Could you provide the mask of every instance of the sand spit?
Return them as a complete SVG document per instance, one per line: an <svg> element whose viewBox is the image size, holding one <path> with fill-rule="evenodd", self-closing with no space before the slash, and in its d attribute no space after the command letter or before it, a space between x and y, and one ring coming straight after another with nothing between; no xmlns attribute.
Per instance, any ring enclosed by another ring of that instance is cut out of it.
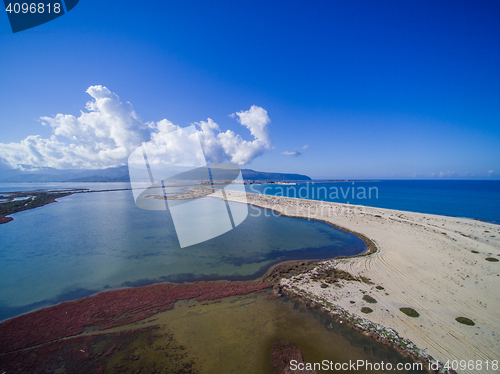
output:
<svg viewBox="0 0 500 374"><path fill-rule="evenodd" d="M394 330L403 338L411 340L417 347L441 362L467 360L473 360L475 364L463 370L459 366L457 372L493 372L492 362L500 360L500 298L497 287L500 283L500 255L500 226L475 220L368 207L255 194L243 194L236 192L228 192L227 197L229 201L243 202L260 207L270 209L283 215L323 220L345 229L362 234L374 242L378 250L370 255L325 261L311 271L281 281L280 286L313 300L319 300L375 324ZM344 271L352 275L352 279L334 278L333 269ZM400 308L411 308L418 313L418 317L408 316ZM457 322L459 316L473 320L474 326Z"/></svg>

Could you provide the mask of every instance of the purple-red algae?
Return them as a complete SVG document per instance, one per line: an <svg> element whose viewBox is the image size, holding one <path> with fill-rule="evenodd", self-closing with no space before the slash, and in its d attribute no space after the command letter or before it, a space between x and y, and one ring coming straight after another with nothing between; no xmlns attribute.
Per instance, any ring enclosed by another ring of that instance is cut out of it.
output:
<svg viewBox="0 0 500 374"><path fill-rule="evenodd" d="M113 344L104 355L104 356L108 356L112 355L114 351L117 347L117 344Z"/></svg>
<svg viewBox="0 0 500 374"><path fill-rule="evenodd" d="M150 317L158 312L155 308L154 310L151 310L144 312L132 315L125 318L121 318L115 321L104 324L99 327L99 330L103 330L108 329L119 326L131 324Z"/></svg>
<svg viewBox="0 0 500 374"><path fill-rule="evenodd" d="M0 216L0 224L6 223L12 221L13 219L12 217Z"/></svg>
<svg viewBox="0 0 500 374"><path fill-rule="evenodd" d="M86 327L98 326L100 330L132 323L149 317L160 311L171 309L174 303L180 300L194 299L198 301L213 300L236 295L243 295L255 292L264 292L270 285L259 282L240 282L219 281L215 282L196 282L188 284L158 284L137 288L123 289L105 292L83 299L63 303L10 319L0 324L0 353L10 352L82 333Z"/></svg>
<svg viewBox="0 0 500 374"><path fill-rule="evenodd" d="M292 371L290 367L290 363L293 359L298 364L303 362L303 358L301 350L296 347L293 343L284 341L278 341L273 344L271 355L271 366L273 374L286 374L294 372L299 372L305 374L315 374L315 371L306 370L302 370Z"/></svg>
<svg viewBox="0 0 500 374"><path fill-rule="evenodd" d="M159 373L158 364L166 368L166 372L173 373L186 373L185 368L194 364L177 344L173 336L168 331L162 330L157 326L149 326L117 333L101 333L90 335L84 335L50 342L26 349L0 354L0 373L52 373L62 369L69 373L89 373L148 372L154 367ZM159 347L161 353L154 355L151 350L155 344L163 344Z"/></svg>
<svg viewBox="0 0 500 374"><path fill-rule="evenodd" d="M267 299L270 300L275 300L281 297L281 295L279 294L272 294L268 296Z"/></svg>

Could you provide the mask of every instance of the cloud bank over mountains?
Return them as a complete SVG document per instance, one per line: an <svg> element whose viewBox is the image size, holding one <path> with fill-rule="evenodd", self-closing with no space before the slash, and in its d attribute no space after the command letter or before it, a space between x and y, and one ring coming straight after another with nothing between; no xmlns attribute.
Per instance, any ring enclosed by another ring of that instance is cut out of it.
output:
<svg viewBox="0 0 500 374"><path fill-rule="evenodd" d="M129 154L144 142L149 142L159 147L169 147L169 153L183 152L182 145L177 143L174 134L170 133L181 128L166 119L156 122L144 122L137 114L129 102L122 103L117 95L104 86L90 86L86 91L93 99L86 104L86 112L82 111L80 116L58 114L53 117L41 117L42 123L51 127L54 134L47 139L37 135L31 135L18 143L0 144L0 165L16 169L34 167L50 167L58 169L99 169L118 166L126 164ZM272 148L269 132L270 120L264 108L253 106L248 110L230 115L249 130L254 139L250 141L245 140L238 134L230 130L222 132L217 124L211 118L195 123L197 127L196 135L199 137L206 159L211 162L229 162L239 165L245 165Z"/></svg>

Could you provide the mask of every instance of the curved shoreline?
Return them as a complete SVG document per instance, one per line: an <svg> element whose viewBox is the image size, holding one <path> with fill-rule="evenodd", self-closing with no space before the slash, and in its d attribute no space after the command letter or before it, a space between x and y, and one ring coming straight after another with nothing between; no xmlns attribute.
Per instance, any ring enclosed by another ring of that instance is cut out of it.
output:
<svg viewBox="0 0 500 374"><path fill-rule="evenodd" d="M372 323L368 320L355 315L338 306L333 305L327 301L319 299L313 295L307 294L302 291L281 285L283 274L287 274L292 270L303 274L319 266L325 261L292 260L278 263L270 267L266 273L259 280L273 284L275 298L284 295L297 300L307 307L318 309L334 318L337 323L345 324L353 329L370 337L410 358L415 362L422 363L424 368L428 367L435 359L416 346L411 340L400 337L396 331L384 326ZM374 241L363 234L323 219L300 216L287 215L275 209L254 203L247 202L246 204L271 211L280 216L312 220L326 223L338 229L358 237L367 244L367 250L359 254L351 256L338 256L329 260L349 259L368 256L377 253L380 249ZM455 371L445 369L442 364L438 364L434 373L455 373ZM227 195L227 201L241 202L233 200ZM214 196L222 199L222 196Z"/></svg>
<svg viewBox="0 0 500 374"><path fill-rule="evenodd" d="M309 270L315 266L307 268L314 261L306 260L291 260L277 263L268 268L265 274L253 282L240 282L244 289L238 290L238 282L215 281L211 282L198 282L182 285L170 283L164 283L148 286L103 292L78 300L66 302L15 317L0 324L0 337L0 354L4 354L38 346L81 334L86 328L97 328L99 331L143 320L150 317L159 312L168 310L175 301L190 297L196 297L196 294L184 296L163 302L158 305L151 301L151 292L143 292L152 289L166 288L170 289L179 286L183 288L197 287L201 284L208 287L215 285L217 291L211 292L209 296L202 296L202 300L211 300L233 295L245 294L249 292L261 292L270 285L266 281L267 275L277 268L292 264L295 269L299 264ZM116 308L116 302L134 300L139 292L147 304L133 307L126 310L122 307ZM364 256L373 252L376 245L367 238L344 228L333 225L337 228L359 236L367 245L367 250L355 256ZM90 318L77 316L83 308L89 308L88 303L92 310L94 303L97 309L91 314L95 316ZM104 307L113 305L112 314L103 318ZM231 285L234 289L236 284L237 291L224 292L224 286ZM40 332L39 325L44 325L44 330ZM16 345L8 343L16 340ZM52 325L57 320L57 326ZM328 224L331 222L322 221Z"/></svg>
<svg viewBox="0 0 500 374"><path fill-rule="evenodd" d="M13 200L6 202L0 204L0 224L8 223L14 219L13 217L8 217L12 214L41 207L51 203L57 202L57 198L73 195L74 191L66 192L34 191L24 191L22 192L13 192L11 198L28 196L27 201L23 200L17 202Z"/></svg>
<svg viewBox="0 0 500 374"><path fill-rule="evenodd" d="M421 363L425 369L436 359L417 347L411 340L400 337L396 331L390 328L377 324L353 314L338 306L333 305L325 300L319 299L313 295L305 293L292 287L285 287L280 284L284 273L288 274L290 270L305 273L312 269L307 267L312 264L312 268L320 266L323 261L292 260L279 263L272 266L263 277L259 278L261 281L273 284L274 292L276 299L282 295L295 299L307 307L318 309L332 317L338 323L343 324L385 345L394 349L415 362ZM285 215L271 208L266 208L255 204L247 203L250 205L275 212L280 216L305 219L312 219L329 224L343 231L357 236L367 244L367 250L362 253L351 256L341 256L335 257L330 260L341 259L351 259L351 258L368 256L376 253L379 249L374 241L362 234L348 229L325 220L296 216L291 216ZM453 370L445 369L442 363L435 366L436 370L432 371L438 373L457 373Z"/></svg>
<svg viewBox="0 0 500 374"><path fill-rule="evenodd" d="M8 304L4 304L0 311L0 322L47 307L81 298L90 296L113 289L118 289L130 287L138 287L161 283L172 283L176 284L189 282L226 280L231 281L250 281L262 279L271 267L286 261L303 260L325 260L344 253L337 252L343 248L338 248L328 241L323 241L317 246L310 245L308 241L304 239L303 244L295 249L287 247L275 248L271 251L264 251L261 257L257 258L247 257L236 258L235 263L244 265L248 264L252 265L249 271L242 272L235 268L235 274L231 274L219 276L210 271L206 271L195 274L188 272L164 276L160 273L156 276L146 273L138 274L137 278L132 281L126 281L128 277L123 277L122 283L112 284L113 287L106 286L102 289L84 285L77 289L70 289L66 292L62 292L50 294L45 298L34 303L11 308ZM356 238L350 236L346 242L353 243L345 253L360 253L366 249L365 244ZM312 226L332 235L340 235L342 242L344 236L339 231L319 223ZM293 224L299 230L302 225L312 225L304 221ZM262 216L270 214L261 210ZM271 217L272 221L284 219ZM251 251L260 251L258 248ZM243 273L237 276L236 272ZM306 250L307 245L311 247ZM31 194L25 192L21 194Z"/></svg>
<svg viewBox="0 0 500 374"><path fill-rule="evenodd" d="M301 266L305 269L285 279L279 279L276 290L300 300L306 305L320 309L333 316L341 323L347 324L417 360L429 361L430 357L427 352L435 350L434 345L423 350L418 348L419 329L426 333L427 338L436 340L442 332L431 333L415 326L425 318L424 325L429 321L429 310L425 310L425 304L420 304L419 296L432 304L432 298L440 294L425 286L425 275L434 275L434 280L439 280L441 275L456 277L457 266L466 266L471 259L480 260L482 254L500 256L499 235L486 235L482 232L496 233L496 225L465 219L375 208L263 195L246 194L245 199L246 204L270 210L284 216L322 221L359 237L368 244L368 251L358 255L319 262L312 268L306 268L313 262L300 260L294 261L291 267ZM486 263L479 264L480 269L474 269L471 264L463 269L471 275L485 273L485 286L476 289L466 282L462 286L479 292L478 300L489 303L486 313L466 314L474 319L477 325L488 332L498 332L499 320L495 313L498 300L483 298L491 288L491 281L498 271L497 263ZM356 289L363 286L365 293L376 295L383 306L391 309L393 321L400 322L399 326L408 327L401 332L399 328L390 325L382 314L382 322L376 318L378 310L364 318L353 312L353 307L344 303L359 296ZM499 342L490 343L484 338L485 332L478 339L471 335L478 330L447 322L446 327L452 327L457 335L468 337L461 340L462 348L452 344L448 351L459 351L465 347L472 353L480 346L488 343L494 351ZM330 284L322 288L323 283L314 278L318 273L338 269L356 277L364 276L375 282L367 283L343 279L338 280L339 288L331 292L337 284ZM305 215L301 216L296 209L302 203L304 208L321 205L341 207L335 216ZM421 318L413 320L401 316L394 308L398 298L404 299L406 305L420 305ZM471 306L470 300L457 294L456 300L438 298L440 310L460 309L456 304ZM435 264L423 275L411 267L426 256L436 259L443 268ZM290 262L281 262L271 267L257 283L265 280L276 268L284 266ZM229 201L244 203L236 192L227 193ZM440 291L454 289L449 282L442 285L436 284ZM409 257L414 261L396 258L395 255L413 255L418 251L418 256ZM374 289L376 283L386 291L386 297ZM484 315L492 317L489 324L484 322ZM403 279L402 287L397 287L396 279ZM397 271L402 274L390 274L383 269ZM450 267L444 267L449 259L455 264ZM438 355L430 354L442 361L442 352ZM111 293L117 291L108 291L94 296ZM286 207L296 207L287 213ZM439 256L433 256L433 250L437 251ZM346 298L346 291L353 294ZM406 290L417 294L405 294ZM390 262L396 261L399 268ZM452 251L448 255L442 251ZM412 334L418 338L412 340ZM148 318L147 312L143 318Z"/></svg>
<svg viewBox="0 0 500 374"><path fill-rule="evenodd" d="M448 360L499 360L496 354L500 349L500 344L493 336L500 334L500 318L496 313L500 305L500 301L494 292L500 273L498 262L488 263L484 257L500 256L500 229L497 225L475 220L360 206L283 197L226 191L228 201L238 202L272 210L281 215L325 221L349 232L363 235L373 241L378 250L373 253L321 262L315 269L280 281L279 288L286 293L302 298L303 302L320 308L370 335L372 330L385 331L382 335L376 334L381 341L397 346L403 343L402 351L419 359L428 360L432 356L442 363ZM371 284L346 280L331 285L318 283L318 272L332 271L332 269L349 273L355 277L365 277L371 280ZM419 318L408 317L400 312L403 307L415 308L420 314ZM459 316L471 317L477 326L471 328L457 322ZM375 308L366 315L360 318L359 305ZM376 297L378 304L365 304L364 294Z"/></svg>
<svg viewBox="0 0 500 374"><path fill-rule="evenodd" d="M277 214L280 216L286 217L303 219L312 220L325 223L334 227L340 230L356 236L365 242L367 246L367 250L361 253L355 255L349 256L339 256L334 258L338 259L343 258L351 258L355 257L366 256L377 252L378 248L375 242L363 234L335 224L327 220L317 218L313 218L304 216L294 216L283 214L277 210L268 207L260 206L256 204L250 203L246 204L259 208L268 210Z"/></svg>

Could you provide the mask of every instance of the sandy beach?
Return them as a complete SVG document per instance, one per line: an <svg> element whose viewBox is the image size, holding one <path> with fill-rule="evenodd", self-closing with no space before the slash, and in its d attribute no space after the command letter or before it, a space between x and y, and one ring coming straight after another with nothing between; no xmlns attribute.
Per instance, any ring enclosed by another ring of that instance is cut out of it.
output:
<svg viewBox="0 0 500 374"><path fill-rule="evenodd" d="M472 360L476 363L472 369L456 370L460 372L494 372L491 367L492 361L500 359L500 299L497 288L500 282L500 258L500 226L475 220L368 207L255 194L244 194L228 191L226 199L270 209L283 215L323 220L345 229L364 235L375 243L377 251L371 255L325 261L312 271L281 281L280 286L285 289L294 290L311 299L321 300L342 308L352 314L396 331L402 337L410 340L427 354L442 362L457 360ZM351 274L355 280L342 279L330 284L322 281L321 277L332 269L342 270ZM401 312L399 308L411 308L418 312L419 317L411 317ZM473 321L474 326L458 323L457 317L465 317ZM373 310L367 314L360 311L364 307ZM360 277L369 278L368 282L359 281ZM478 370L477 362L483 367Z"/></svg>

